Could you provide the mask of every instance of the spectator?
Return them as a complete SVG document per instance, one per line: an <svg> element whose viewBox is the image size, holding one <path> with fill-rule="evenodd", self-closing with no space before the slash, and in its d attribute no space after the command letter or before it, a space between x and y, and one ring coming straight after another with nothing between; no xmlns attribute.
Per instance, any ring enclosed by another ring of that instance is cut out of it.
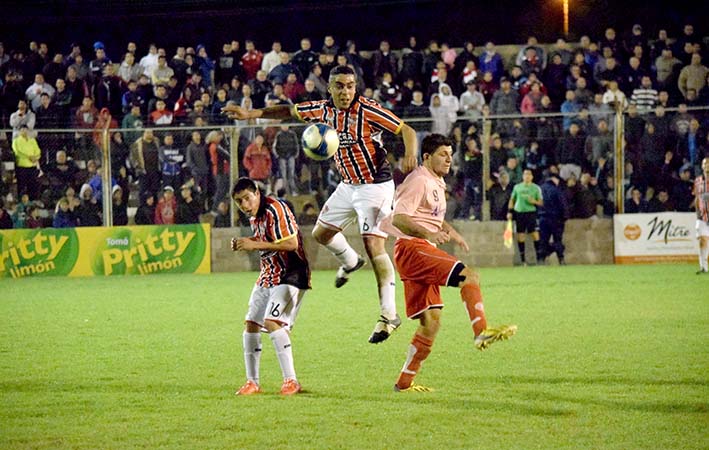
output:
<svg viewBox="0 0 709 450"><path fill-rule="evenodd" d="M140 197L140 205L137 210L134 219L135 225L150 225L154 224L155 218L155 212L156 208L154 195L150 192L146 191Z"/></svg>
<svg viewBox="0 0 709 450"><path fill-rule="evenodd" d="M241 71L240 61L237 58L233 49L232 48L230 43L224 43L222 49L222 53L217 60L215 71L215 81L218 87L220 87L226 84L230 84L232 79L237 78Z"/></svg>
<svg viewBox="0 0 709 450"><path fill-rule="evenodd" d="M245 46L246 52L241 57L241 62L247 81L255 78L257 72L261 69L263 58L263 53L256 49L254 42L251 40L245 40Z"/></svg>
<svg viewBox="0 0 709 450"><path fill-rule="evenodd" d="M228 201L224 200L219 203L217 207L217 214L214 220L214 228L227 228L231 227L231 219L229 205ZM302 222L298 221L299 225L302 225Z"/></svg>
<svg viewBox="0 0 709 450"><path fill-rule="evenodd" d="M248 177L253 180L263 183L266 187L266 193L269 189L269 179L272 169L271 151L265 145L264 135L257 134L254 141L247 147L244 155L243 164L248 172Z"/></svg>
<svg viewBox="0 0 709 450"><path fill-rule="evenodd" d="M298 79L303 79L298 69L295 65L290 62L290 55L286 52L281 52L279 56L280 58L280 64L272 69L268 74L268 80L275 84L277 83L282 84L286 82L289 73L295 73Z"/></svg>
<svg viewBox="0 0 709 450"><path fill-rule="evenodd" d="M596 132L587 137L585 143L585 152L586 158L591 167L595 167L598 163L599 159L609 160L613 158L614 153L613 146L613 137L609 130L607 122L603 119L598 121Z"/></svg>
<svg viewBox="0 0 709 450"><path fill-rule="evenodd" d="M42 228L43 226L42 220L39 216L39 208L33 204L29 204L26 209L25 228L32 229Z"/></svg>
<svg viewBox="0 0 709 450"><path fill-rule="evenodd" d="M169 132L163 136L163 144L159 149L159 160L163 186L176 186L182 184L182 168L185 162L185 157L184 153L175 143L173 133Z"/></svg>
<svg viewBox="0 0 709 450"><path fill-rule="evenodd" d="M112 61L108 57L105 52L104 44L98 40L94 45L95 59L89 63L89 85L95 86L102 77L106 68L112 65Z"/></svg>
<svg viewBox="0 0 709 450"><path fill-rule="evenodd" d="M584 151L585 141L585 137L581 134L578 124L572 122L564 137L558 140L555 160L559 165L559 173L561 178L566 181L571 176L578 180L581 176L581 170L585 165L586 160Z"/></svg>
<svg viewBox="0 0 709 450"><path fill-rule="evenodd" d="M268 75L273 68L280 64L280 54L282 50L281 43L278 41L274 41L272 44L271 51L264 55L262 62L261 69ZM308 71L310 70L308 67Z"/></svg>
<svg viewBox="0 0 709 450"><path fill-rule="evenodd" d="M4 200L0 197L0 229L13 229L14 227L13 221L9 212L5 209Z"/></svg>
<svg viewBox="0 0 709 450"><path fill-rule="evenodd" d="M151 78L154 71L158 65L158 50L157 46L153 42L149 46L149 51L147 55L140 59L139 65L143 68L143 74L150 78Z"/></svg>
<svg viewBox="0 0 709 450"><path fill-rule="evenodd" d="M309 73L311 68L318 60L318 54L311 50L312 45L309 38L303 38L300 42L300 49L293 56L293 63L298 69L301 74L305 74Z"/></svg>
<svg viewBox="0 0 709 450"><path fill-rule="evenodd" d="M297 98L301 96L305 93L305 89L303 84L299 81L295 73L288 74L286 82L283 87L283 93L291 102L295 102Z"/></svg>
<svg viewBox="0 0 709 450"><path fill-rule="evenodd" d="M694 53L691 57L691 63L683 68L679 74L678 87L683 96L687 99L687 91L690 89L694 89L697 93L705 86L707 77L709 74L709 70L706 66L702 65L702 59L700 53Z"/></svg>
<svg viewBox="0 0 709 450"><path fill-rule="evenodd" d="M675 208L669 196L668 189L662 185L659 189L655 197L652 198L648 203L647 212L655 213L658 212L664 212L675 211Z"/></svg>
<svg viewBox="0 0 709 450"><path fill-rule="evenodd" d="M200 222L200 214L204 211L200 205L200 202L193 197L192 183L186 183L180 187L180 199L177 205L177 210L175 219L175 223L180 224L195 224Z"/></svg>
<svg viewBox="0 0 709 450"><path fill-rule="evenodd" d="M135 175L138 179L141 193L148 191L151 192L158 192L160 188L161 176L159 161L159 141L155 137L152 129L145 129L142 136L130 146L130 161Z"/></svg>
<svg viewBox="0 0 709 450"><path fill-rule="evenodd" d="M477 91L477 84L473 81L469 81L466 85L466 90L460 97L459 103L460 105L460 110L465 115L475 120L479 118L482 113L482 109L485 104L485 98L481 93Z"/></svg>
<svg viewBox="0 0 709 450"><path fill-rule="evenodd" d="M23 127L27 129L28 135L33 137L37 135L34 131L36 120L36 115L32 111L28 109L28 103L24 100L19 100L17 104L17 111L11 114L9 122L13 130L12 139L16 139L20 135L20 131Z"/></svg>
<svg viewBox="0 0 709 450"><path fill-rule="evenodd" d="M303 92L295 99L294 103L304 102L309 101L315 101L322 100L323 98L319 91L316 88L315 82L310 78L305 80Z"/></svg>
<svg viewBox="0 0 709 450"><path fill-rule="evenodd" d="M299 141L295 132L286 125L282 125L275 137L273 145L273 152L276 156L278 160L279 173L285 184L288 195L299 195L296 181L298 178L296 174L296 163L299 153Z"/></svg>
<svg viewBox="0 0 709 450"><path fill-rule="evenodd" d="M20 129L18 137L13 139L12 144L12 149L15 156L15 173L17 180L17 192L19 196L27 194L30 200L34 200L38 198L39 190L39 161L42 154L35 138L30 135L28 127L24 124Z"/></svg>
<svg viewBox="0 0 709 450"><path fill-rule="evenodd" d="M65 228L76 227L77 223L76 218L70 210L70 206L69 201L66 197L62 197L57 203L57 204L52 223L52 228Z"/></svg>
<svg viewBox="0 0 709 450"><path fill-rule="evenodd" d="M653 87L651 77L647 75L642 76L640 86L636 88L632 91L631 102L629 103L637 105L638 111L639 113L644 114L649 113L656 105L658 101L658 92Z"/></svg>
<svg viewBox="0 0 709 450"><path fill-rule="evenodd" d="M496 181L488 191L488 196L490 207L490 220L502 221L506 220L506 216L508 211L508 204L512 193L513 187L510 183L510 179L509 175L505 170L501 170L498 175Z"/></svg>
<svg viewBox="0 0 709 450"><path fill-rule="evenodd" d="M375 81L381 79L385 73L391 74L392 79L396 79L398 75L398 61L395 55L391 51L389 42L386 40L382 40L379 45L379 48L372 53L372 74Z"/></svg>
<svg viewBox="0 0 709 450"><path fill-rule="evenodd" d="M541 247L540 255L542 261L546 262L546 260L552 253L556 253L559 265L565 265L563 240L564 226L568 213L564 195L560 188L560 179L557 174L552 173L546 181L541 186L543 204L539 208L539 223ZM552 245L549 241L553 241Z"/></svg>
<svg viewBox="0 0 709 450"><path fill-rule="evenodd" d="M256 73L256 78L252 80L249 80L248 84L243 87L249 86L250 92L249 98L250 97L253 104L253 108L261 108L265 106L265 96L273 90L273 85L269 80L265 71L261 70ZM244 90L244 97L247 97L246 92ZM271 73L273 73L272 69ZM286 79L287 75L285 75Z"/></svg>
<svg viewBox="0 0 709 450"><path fill-rule="evenodd" d="M163 194L155 209L155 214L154 223L157 225L167 225L175 223L175 216L177 208L177 203L174 194L174 188L171 186L165 186L163 189Z"/></svg>
<svg viewBox="0 0 709 450"><path fill-rule="evenodd" d="M75 209L75 214L78 221L78 226L84 227L95 226L102 226L102 221L101 216L102 210L96 198L93 194L93 190L90 185L85 183L81 187L79 196L80 204Z"/></svg>
<svg viewBox="0 0 709 450"><path fill-rule="evenodd" d="M211 193L210 184L211 168L209 158L206 147L202 144L202 137L199 131L193 131L191 135L191 140L186 149L186 167L194 181L194 183L202 193Z"/></svg>
<svg viewBox="0 0 709 450"><path fill-rule="evenodd" d="M619 89L617 81L613 80L607 84L607 89L603 95L602 99L604 104L608 104L611 108L615 110L617 109L624 110L627 108L628 104L625 94Z"/></svg>
<svg viewBox="0 0 709 450"><path fill-rule="evenodd" d="M124 84L124 85L128 85L131 81L137 83L140 77L144 70L140 65L135 63L135 54L128 52L124 56L124 58L119 67L118 71L118 75Z"/></svg>
<svg viewBox="0 0 709 450"><path fill-rule="evenodd" d="M213 178L215 182L215 193L212 204L213 209L221 200L228 196L230 167L230 153L223 145L224 136L222 132L214 130L209 133L206 138L206 142L211 162L211 170Z"/></svg>
<svg viewBox="0 0 709 450"><path fill-rule="evenodd" d="M492 42L487 42L485 46L485 51L480 57L480 62L479 67L482 72L491 72L493 76L493 80L498 81L502 76L504 72L504 68L502 58L496 51L495 46Z"/></svg>
<svg viewBox="0 0 709 450"><path fill-rule="evenodd" d="M44 75L39 73L34 76L34 83L28 87L25 93L32 110L36 112L41 105L41 94L45 93L49 95L50 99L54 95L55 91L51 84L45 82Z"/></svg>
<svg viewBox="0 0 709 450"><path fill-rule="evenodd" d="M518 114L519 95L517 91L512 90L510 80L506 77L502 77L500 90L496 91L492 97L490 104L491 113L495 115L509 115ZM512 130L512 122L508 119L498 119L496 127L496 131L500 133L510 133Z"/></svg>
<svg viewBox="0 0 709 450"><path fill-rule="evenodd" d="M416 37L410 35L408 42L408 46L402 49L401 54L401 71L400 75L401 79L411 78L420 83L423 65L423 55L418 48ZM465 63L461 62L460 67L465 66Z"/></svg>

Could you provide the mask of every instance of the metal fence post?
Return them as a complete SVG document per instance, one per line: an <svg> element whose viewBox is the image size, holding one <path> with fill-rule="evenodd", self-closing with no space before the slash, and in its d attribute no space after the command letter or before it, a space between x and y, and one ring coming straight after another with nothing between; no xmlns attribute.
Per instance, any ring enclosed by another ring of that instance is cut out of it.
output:
<svg viewBox="0 0 709 450"><path fill-rule="evenodd" d="M490 180L490 141L492 126L492 121L484 117L483 122L482 151L483 158L481 195L482 193L481 211L482 221L490 221L490 212L489 201L487 197L487 190Z"/></svg>
<svg viewBox="0 0 709 450"><path fill-rule="evenodd" d="M239 161L238 150L240 134L240 128L236 126L229 127L230 147L230 177L229 190L227 194L229 199L231 227L235 227L237 214L232 199L231 192L235 183L239 177Z"/></svg>
<svg viewBox="0 0 709 450"><path fill-rule="evenodd" d="M111 169L110 146L110 135L108 127L111 124L107 123L106 128L103 129L101 142L103 163L101 171L102 183L102 194L103 200L102 204L103 212L103 225L106 227L110 227L113 225L112 220L112 182Z"/></svg>
<svg viewBox="0 0 709 450"><path fill-rule="evenodd" d="M616 109L615 119L614 148L614 180L616 212L620 214L624 213L624 138L624 117L622 107L620 104Z"/></svg>

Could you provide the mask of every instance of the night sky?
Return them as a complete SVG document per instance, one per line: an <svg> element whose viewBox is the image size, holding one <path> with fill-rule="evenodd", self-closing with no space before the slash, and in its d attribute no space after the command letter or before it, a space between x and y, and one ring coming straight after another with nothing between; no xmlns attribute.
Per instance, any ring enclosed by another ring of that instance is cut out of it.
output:
<svg viewBox="0 0 709 450"><path fill-rule="evenodd" d="M481 47L487 39L502 43L523 43L528 35L534 34L543 42L551 42L562 35L562 0L525 1L511 0L462 1L458 0L430 1L373 0L369 1L339 0L332 2L299 0L287 2L266 0L216 1L117 0L109 1L36 1L4 0L1 7L0 38L8 48L25 47L31 39L48 42L51 52L65 52L70 42L77 41L88 49L96 39L106 43L109 56L119 60L128 40L138 41L140 53L144 52L148 42L153 41L171 51L177 44L187 45L206 44L212 55L217 56L223 42L252 38L260 49L268 52L272 40L280 39L288 52L297 50L300 37L308 36L315 40L314 47L319 48L324 34L333 34L341 45L348 39L355 39L360 50L375 49L381 38L388 38L395 48L403 46L410 34L417 35L420 45L432 37L459 47L468 39ZM647 36L655 37L659 28L667 28L671 36L677 36L686 21L694 22L696 33L707 33L703 26L709 18L709 8L701 8L702 1L571 0L570 39L576 39L584 33L598 39L606 26L614 26L620 33L629 30L634 23L641 23Z"/></svg>

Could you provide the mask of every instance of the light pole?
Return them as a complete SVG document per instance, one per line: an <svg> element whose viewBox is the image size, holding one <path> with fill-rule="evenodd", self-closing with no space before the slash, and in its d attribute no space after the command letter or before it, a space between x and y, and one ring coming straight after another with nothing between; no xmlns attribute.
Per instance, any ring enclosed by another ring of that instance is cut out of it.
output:
<svg viewBox="0 0 709 450"><path fill-rule="evenodd" d="M563 4L563 30L564 34L568 39L569 31L569 0L562 0Z"/></svg>

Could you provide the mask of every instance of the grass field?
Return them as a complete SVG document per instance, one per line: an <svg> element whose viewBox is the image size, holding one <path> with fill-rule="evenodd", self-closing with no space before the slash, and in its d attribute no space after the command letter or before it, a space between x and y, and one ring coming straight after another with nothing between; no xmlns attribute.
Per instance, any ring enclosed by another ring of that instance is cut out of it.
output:
<svg viewBox="0 0 709 450"><path fill-rule="evenodd" d="M444 289L446 307L439 337L417 380L437 390L428 394L393 393L392 388L416 324L409 321L383 345L367 344L378 310L371 272L360 271L340 291L331 286L334 272L316 271L293 335L296 370L306 392L293 398L279 397L280 373L270 340L264 336L261 375L265 395L243 399L232 395L244 380L241 344L242 322L255 273L70 279L47 278L0 280L0 448L66 449L233 449L242 448L463 449L640 448L707 449L709 440L709 277L697 277L692 266L582 266L487 269L481 270L489 324L518 323L518 335L481 353L473 349L471 331L456 289ZM398 305L403 312L402 289L398 290Z"/></svg>

